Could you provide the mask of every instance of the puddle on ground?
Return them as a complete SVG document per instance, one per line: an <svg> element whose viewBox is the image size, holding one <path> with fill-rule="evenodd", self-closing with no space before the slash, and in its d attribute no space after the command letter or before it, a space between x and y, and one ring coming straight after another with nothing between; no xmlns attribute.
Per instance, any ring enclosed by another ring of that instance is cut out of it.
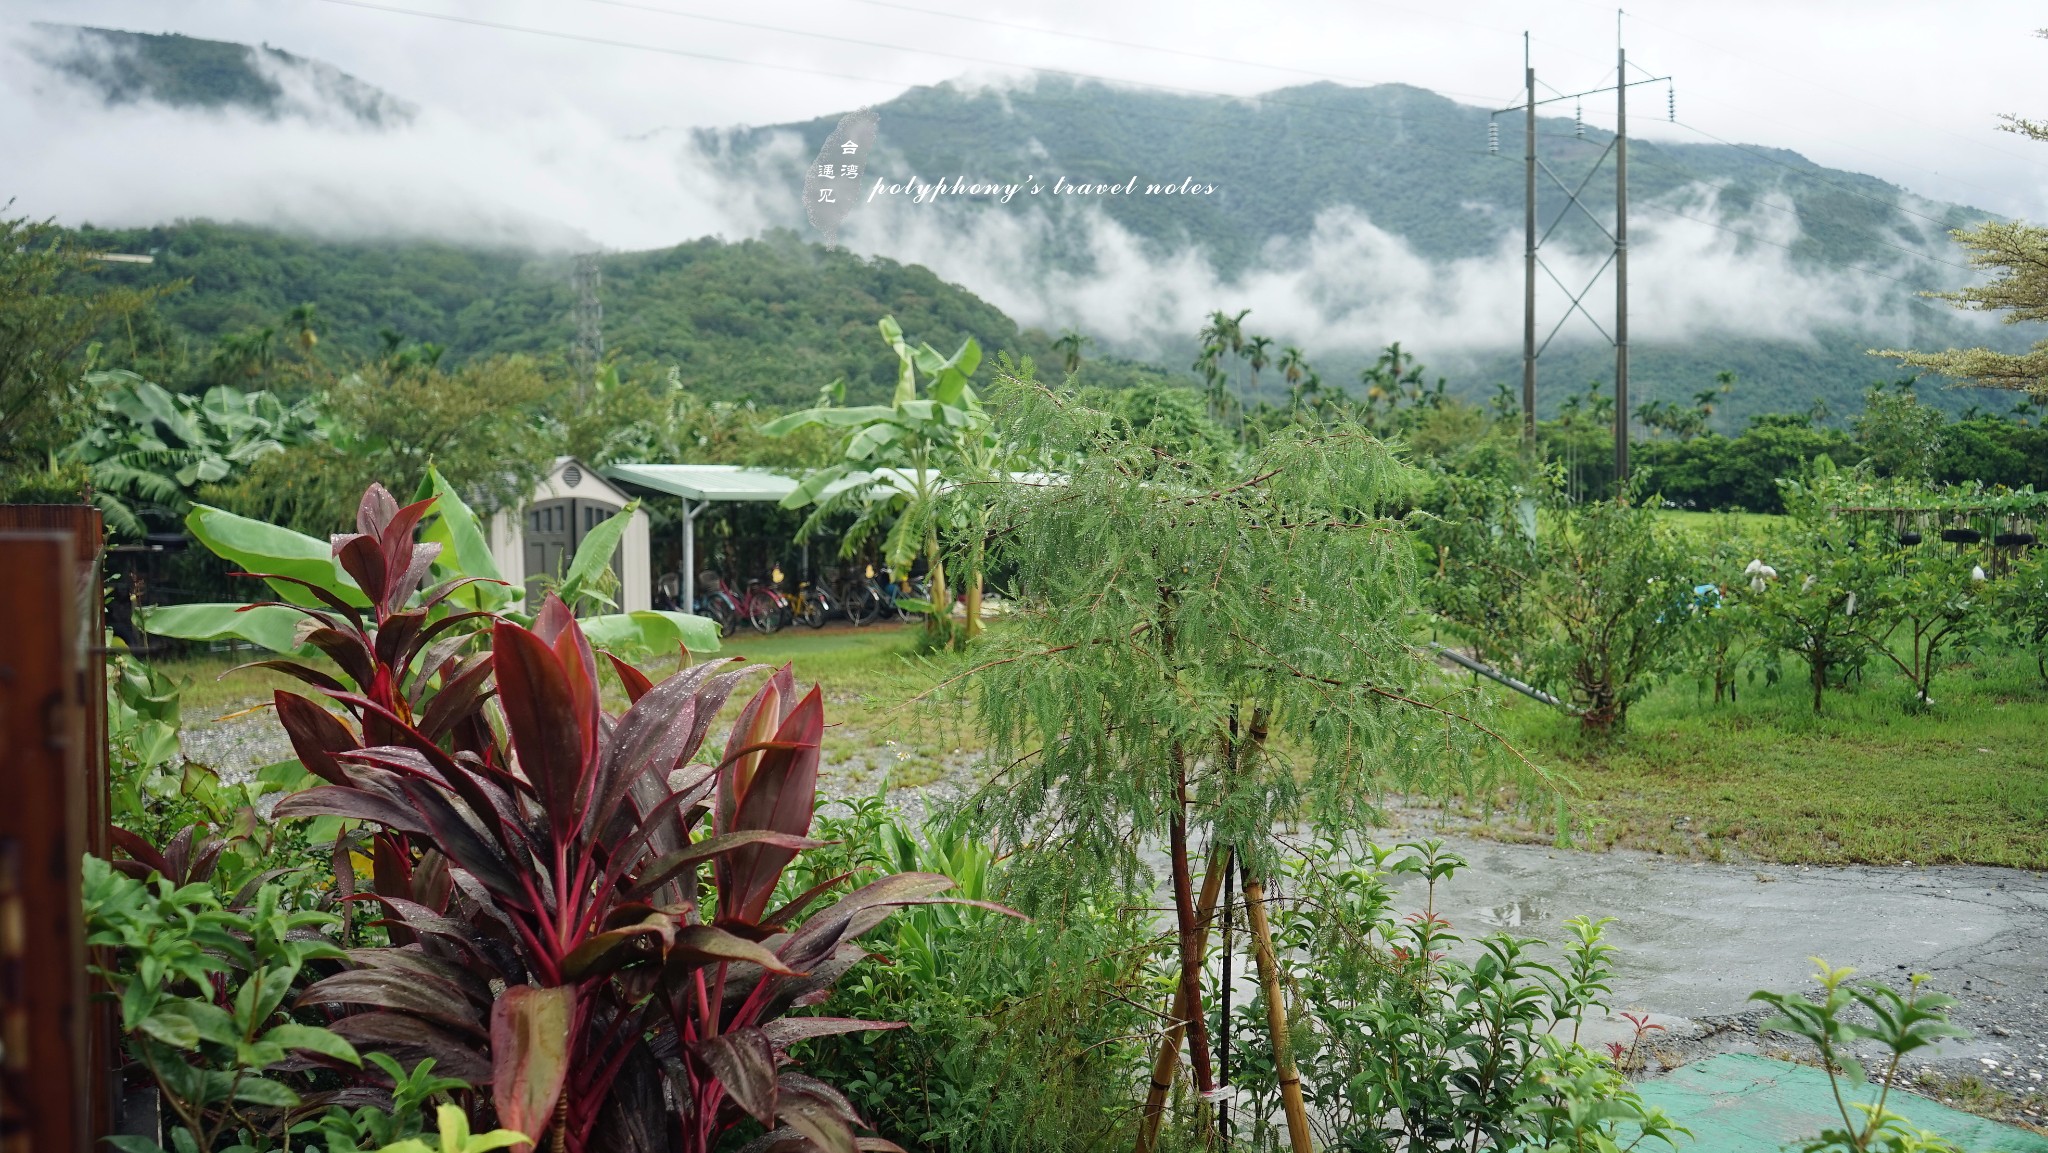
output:
<svg viewBox="0 0 2048 1153"><path fill-rule="evenodd" d="M1545 913L1544 902L1534 898L1519 898L1507 903L1478 910L1475 915L1482 923L1499 928L1514 928L1537 924L1543 920Z"/></svg>

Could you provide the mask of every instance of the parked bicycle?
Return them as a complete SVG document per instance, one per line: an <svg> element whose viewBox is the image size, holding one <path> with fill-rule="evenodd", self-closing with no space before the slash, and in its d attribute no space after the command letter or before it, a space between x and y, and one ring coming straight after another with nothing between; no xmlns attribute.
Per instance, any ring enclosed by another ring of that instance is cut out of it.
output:
<svg viewBox="0 0 2048 1153"><path fill-rule="evenodd" d="M771 634L795 619L790 599L778 589L783 576L779 568L773 571L771 581L751 580L741 605L742 614L755 630L764 634Z"/></svg>
<svg viewBox="0 0 2048 1153"><path fill-rule="evenodd" d="M848 582L842 589L841 602L848 618L857 628L880 620L890 610L883 584L877 581L873 565L867 565L864 576Z"/></svg>
<svg viewBox="0 0 2048 1153"><path fill-rule="evenodd" d="M838 604L824 581L816 583L805 581L799 583L796 591L790 598L790 604L795 620L814 629L822 628L828 616L838 610Z"/></svg>
<svg viewBox="0 0 2048 1153"><path fill-rule="evenodd" d="M717 571L705 570L698 573L695 612L717 622L722 636L732 636L743 616L742 605L744 597L730 586Z"/></svg>

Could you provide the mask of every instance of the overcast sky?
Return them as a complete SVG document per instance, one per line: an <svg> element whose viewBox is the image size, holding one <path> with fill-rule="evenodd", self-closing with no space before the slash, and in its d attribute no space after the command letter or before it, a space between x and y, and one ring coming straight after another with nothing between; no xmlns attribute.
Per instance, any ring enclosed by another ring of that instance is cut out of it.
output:
<svg viewBox="0 0 2048 1153"><path fill-rule="evenodd" d="M759 124L821 115L887 99L909 85L1038 66L1176 88L1245 95L1324 77L1352 83L1408 82L1478 104L1510 103L1519 85L1526 28L1539 78L1565 92L1598 85L1612 76L1616 9L1592 0L1237 3L1065 0L1003 6L952 0L763 0L742 4L679 0L369 0L360 5L320 0L0 0L5 24L50 20L270 44L330 62L403 97L504 129L526 118L581 121L592 132L626 136L674 126ZM2030 36L2048 17L2043 5L2000 2L1649 0L1631 7L1623 25L1632 63L1676 77L1679 120L1718 137L1793 148L1825 164L1878 174L1928 196L2038 217L2048 205L2048 146L1994 131L2000 111L2048 117L2048 42ZM1663 92L1638 88L1637 130L1705 140L1693 131L1656 127L1665 110ZM404 8L588 38L574 41L393 11ZM1604 99L1586 110L1589 122L1612 121Z"/></svg>

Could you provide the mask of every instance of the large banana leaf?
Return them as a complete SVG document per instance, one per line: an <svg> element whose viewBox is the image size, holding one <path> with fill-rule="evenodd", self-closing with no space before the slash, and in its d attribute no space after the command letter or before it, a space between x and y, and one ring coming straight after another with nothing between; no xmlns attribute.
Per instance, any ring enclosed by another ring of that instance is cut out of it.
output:
<svg viewBox="0 0 2048 1153"><path fill-rule="evenodd" d="M369 607L369 599L333 558L332 544L294 531L204 505L195 505L185 520L188 531L209 550L253 573L292 577L321 588L354 605ZM314 606L321 603L311 592L289 581L269 581L279 598L292 603Z"/></svg>
<svg viewBox="0 0 2048 1153"><path fill-rule="evenodd" d="M308 618L290 607L271 605L250 606L231 603L192 604L146 607L139 610L141 629L155 636L198 641L241 639L273 651L288 653L300 649L296 637L299 624Z"/></svg>
<svg viewBox="0 0 2048 1153"><path fill-rule="evenodd" d="M608 614L579 620L578 624L593 646L623 652L673 652L679 644L693 653L710 653L720 650L718 623L706 618L674 611L656 610L639 610L626 613Z"/></svg>
<svg viewBox="0 0 2048 1153"><path fill-rule="evenodd" d="M439 543L444 547L437 564L445 577L467 576L488 578L464 587L450 598L464 607L489 611L505 608L520 595L518 590L502 582L481 520L440 473L431 466L414 500L435 498L433 513L420 534L421 541Z"/></svg>

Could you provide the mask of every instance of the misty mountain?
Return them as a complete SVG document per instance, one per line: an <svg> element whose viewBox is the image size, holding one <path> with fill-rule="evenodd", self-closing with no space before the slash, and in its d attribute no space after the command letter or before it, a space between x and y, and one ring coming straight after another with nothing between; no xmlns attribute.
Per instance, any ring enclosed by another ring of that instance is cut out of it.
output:
<svg viewBox="0 0 2048 1153"><path fill-rule="evenodd" d="M174 33L152 34L82 26L36 24L30 54L54 74L96 92L109 105L155 103L174 108L213 111L240 110L270 119L291 118L319 121L343 121L374 129L411 123L417 108L329 64L271 47L201 39Z"/></svg>
<svg viewBox="0 0 2048 1153"><path fill-rule="evenodd" d="M210 117L231 109L278 121L301 116L356 138L352 160L326 161L328 136L279 125L290 140L214 153L251 176L216 191L183 179L179 205L235 204L230 214L318 229L325 240L206 224L164 230L179 261L210 259L176 245L224 246L234 254L170 304L172 329L200 355L212 340L270 322L291 304L316 301L350 351L373 349L380 326L457 352L562 350L569 343L566 250L592 247L556 216L566 204L655 205L661 224L644 234L776 235L763 245L701 243L607 255L605 305L611 347L654 363L705 357L701 388L779 403L806 397L835 357L870 370L861 307L914 308L914 300L971 299L982 320L931 312L929 339L940 345L970 331L987 345L1047 355L1049 334L1076 327L1120 379L1148 371L1190 380L1197 330L1211 311L1251 309L1247 329L1304 349L1328 385L1347 385L1394 340L1474 399L1520 381L1522 172L1519 119L1502 117L1498 152L1488 151L1489 112L1414 87L1313 84L1240 99L1134 90L1044 76L1020 83L918 87L880 106L876 155L863 158L863 188L955 180L1018 187L1007 202L989 194L864 196L840 237L865 263L805 246L804 176L838 119L606 140L493 138L492 162L530 155L533 166L420 165L420 157L471 156L478 127L410 106L327 65L280 51L183 37L44 27L36 52L53 83L88 86L115 121L143 102ZM1717 406L1726 431L1761 411L1856 411L1866 385L1896 373L1871 347L2022 346L2029 337L1920 297L1970 275L1946 233L1986 215L1770 147L1633 138L1630 143L1632 391L1637 399L1685 402L1730 369L1742 383ZM1576 292L1606 260L1613 180L1603 173L1589 181L1582 214L1544 181L1545 262ZM1603 279L1542 355L1540 401L1546 414L1593 381L1612 382L1613 353L1592 327L1611 325L1612 286ZM1599 127L1543 117L1538 150L1559 179L1576 184L1611 139ZM677 174L670 200L605 200L608 166ZM721 276L697 288L681 275L642 296L642 270L664 268L682 252ZM1206 195L1062 194L1059 184L1122 185L1211 185ZM117 197L122 221L166 219L141 181ZM809 266L835 268L833 304L786 279ZM424 239L515 235L556 255ZM1544 281L1539 333L1567 316L1564 289ZM2009 403L1993 393L1929 390L1945 408ZM1639 89L1637 123L1664 113L1661 91ZM790 356L740 349L738 341L796 339ZM241 261L263 251L289 264L268 272ZM362 128L378 130L373 153L361 149Z"/></svg>
<svg viewBox="0 0 2048 1153"><path fill-rule="evenodd" d="M1193 330L1208 310L1253 308L1248 327L1310 351L1327 378L1350 379L1384 342L1399 339L1471 393L1521 378L1522 119L1500 116L1498 153L1488 151L1489 111L1402 84L1357 88L1322 82L1243 99L1142 91L1044 76L1021 88L921 87L877 107L881 126L868 174L883 181L1040 183L1041 195L868 199L846 230L853 245L924 260L1032 324L1081 327L1121 351L1183 365L1195 354ZM1639 397L1686 398L1726 368L1747 382L1724 410L1729 418L1823 401L1839 414L1892 366L1865 354L1869 348L2015 340L1916 295L1953 286L1968 275L1948 233L1989 215L1965 206L1930 201L1874 177L1826 168L1783 148L1630 139L1633 388ZM1611 252L1612 167L1592 177L1577 211L1546 176L1538 198L1547 260L1576 292ZM800 123L699 133L699 146L738 178L796 186L837 117ZM1612 380L1612 351L1577 317L1543 355L1545 408L1594 379ZM1537 152L1562 181L1577 184L1612 141L1612 134L1568 117L1539 117ZM1189 177L1215 186L1213 196L1051 195L1053 183L1169 185ZM1565 314L1564 293L1545 279L1538 335ZM1595 321L1611 328L1612 281L1603 281L1585 299ZM1667 113L1663 90L1637 89L1636 123ZM781 222L802 226L794 200Z"/></svg>

